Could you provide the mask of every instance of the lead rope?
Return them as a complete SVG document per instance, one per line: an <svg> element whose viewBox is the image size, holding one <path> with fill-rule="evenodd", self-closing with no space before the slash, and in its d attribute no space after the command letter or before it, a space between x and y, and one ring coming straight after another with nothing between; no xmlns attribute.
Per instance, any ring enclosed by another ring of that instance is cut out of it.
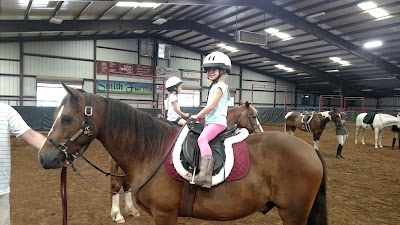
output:
<svg viewBox="0 0 400 225"><path fill-rule="evenodd" d="M67 167L65 166L63 166L61 174L61 179L60 192L62 203L63 218L62 219L63 222L62 223L63 225L67 225L67 194L66 190L67 184Z"/></svg>

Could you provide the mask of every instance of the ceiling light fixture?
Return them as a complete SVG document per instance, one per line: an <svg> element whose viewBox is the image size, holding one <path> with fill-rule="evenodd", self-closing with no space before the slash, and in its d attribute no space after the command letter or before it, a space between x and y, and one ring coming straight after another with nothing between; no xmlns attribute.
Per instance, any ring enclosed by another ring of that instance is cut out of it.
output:
<svg viewBox="0 0 400 225"><path fill-rule="evenodd" d="M153 24L159 25L163 24L169 20L162 18L160 18L158 19L154 21L153 20Z"/></svg>
<svg viewBox="0 0 400 225"><path fill-rule="evenodd" d="M371 89L363 89L360 91L365 92L369 92L373 90Z"/></svg>
<svg viewBox="0 0 400 225"><path fill-rule="evenodd" d="M52 17L49 21L49 23L56 24L61 24L63 21L63 19L58 17Z"/></svg>
<svg viewBox="0 0 400 225"><path fill-rule="evenodd" d="M278 30L274 28L268 28L264 30L266 32L272 35L272 36L276 36L280 38L284 41L290 40L294 38L292 37L288 34L283 32L281 32Z"/></svg>
<svg viewBox="0 0 400 225"><path fill-rule="evenodd" d="M329 73L338 72L340 71L336 69L332 69L330 70L326 70L325 72Z"/></svg>
<svg viewBox="0 0 400 225"><path fill-rule="evenodd" d="M219 46L217 47L223 48L227 50L232 52L236 52L241 51L233 47L226 45L222 43L220 43L216 45Z"/></svg>
<svg viewBox="0 0 400 225"><path fill-rule="evenodd" d="M367 10L372 9L377 7L378 6L374 3L370 1L367 2L359 3L357 6L364 10Z"/></svg>
<svg viewBox="0 0 400 225"><path fill-rule="evenodd" d="M366 43L362 46L365 48L373 48L378 47L382 45L382 42L380 41L371 41Z"/></svg>
<svg viewBox="0 0 400 225"><path fill-rule="evenodd" d="M327 14L324 12L318 12L320 13L316 13L308 16L305 18L309 19L321 16Z"/></svg>
<svg viewBox="0 0 400 225"><path fill-rule="evenodd" d="M121 7L135 7L133 8L140 7L152 8L154 9L161 5L162 4L157 3L143 2L118 2L116 5L116 6Z"/></svg>

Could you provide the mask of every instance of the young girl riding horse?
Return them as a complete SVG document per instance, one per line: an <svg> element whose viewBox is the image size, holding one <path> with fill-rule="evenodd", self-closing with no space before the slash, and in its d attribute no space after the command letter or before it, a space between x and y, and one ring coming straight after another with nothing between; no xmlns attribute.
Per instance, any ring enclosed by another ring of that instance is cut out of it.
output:
<svg viewBox="0 0 400 225"><path fill-rule="evenodd" d="M212 81L210 88L206 106L196 115L191 116L194 120L198 120L200 118L205 117L205 127L198 139L198 144L201 152L200 169L199 174L195 176L195 183L203 187L207 188L211 187L213 167L214 167L214 159L212 155L212 151L210 147L209 142L213 139L220 133L226 129L227 125L227 121L226 117L228 108L229 92L228 86L224 82L231 68L231 61L228 56L221 52L212 52L204 58L202 69L207 73L208 79Z"/></svg>

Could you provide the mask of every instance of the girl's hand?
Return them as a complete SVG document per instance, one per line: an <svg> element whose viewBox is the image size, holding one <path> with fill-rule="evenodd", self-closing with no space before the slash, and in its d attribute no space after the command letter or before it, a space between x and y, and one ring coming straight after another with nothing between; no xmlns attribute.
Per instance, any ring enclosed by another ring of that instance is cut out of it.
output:
<svg viewBox="0 0 400 225"><path fill-rule="evenodd" d="M190 119L192 119L196 121L198 120L197 114L196 115L192 115L191 114Z"/></svg>

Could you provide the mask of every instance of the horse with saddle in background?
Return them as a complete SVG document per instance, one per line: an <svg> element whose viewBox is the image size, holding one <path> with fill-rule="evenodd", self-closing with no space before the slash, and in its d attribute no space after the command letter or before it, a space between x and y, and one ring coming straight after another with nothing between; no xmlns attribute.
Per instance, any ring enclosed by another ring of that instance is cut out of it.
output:
<svg viewBox="0 0 400 225"><path fill-rule="evenodd" d="M97 138L125 173L127 182L132 184L132 190L137 204L152 217L155 225L177 225L178 217L192 217L206 220L229 221L245 217L255 212L266 213L276 207L283 225L327 225L326 182L326 167L321 153L299 138L274 131L270 131L249 135L247 129L241 129L238 135L224 134L219 135L218 140L224 139L226 159L230 158L231 173L226 174L228 165L222 167L220 173L225 180L212 180L213 187L206 189L190 184L177 168L175 163L180 161L182 154L176 156L176 148L181 146L182 152L188 152L183 146L189 136L182 135L188 126L179 131L176 127L145 112L136 109L118 100L82 92L62 84L67 93L57 110L54 123L38 155L40 163L44 169L59 169L68 163L74 166L74 159L82 155L93 140ZM179 180L169 172L172 165L184 181ZM241 171L245 171L239 179L228 181L229 177ZM85 201L72 207L86 208ZM243 162L243 170L237 167L237 161ZM222 145L218 144L217 148L211 143L213 149L219 149ZM193 177L197 170L192 167L192 173ZM235 155L239 150L242 155ZM187 191L192 190L193 196ZM188 134L195 132L190 130Z"/></svg>
<svg viewBox="0 0 400 225"><path fill-rule="evenodd" d="M390 126L395 125L399 127L400 129L400 118L397 117L389 114L371 112L369 113L360 113L356 118L356 131L355 142L357 145L359 131L361 127L362 128L362 132L361 139L362 144L365 144L364 140L365 130L374 130L375 134L375 148L378 148L378 141L379 143L379 147L383 148L382 141L382 136L384 128Z"/></svg>
<svg viewBox="0 0 400 225"><path fill-rule="evenodd" d="M111 188L110 186L111 194L111 217L115 222L120 223L124 223L125 219L121 213L119 202L120 204L119 198L121 194L119 192L122 188L124 192L125 204L125 211L130 215L136 217L140 216L139 211L134 207L131 193L129 191L131 185L127 183L125 178L124 173L112 158L110 157L109 166L110 164L110 173L117 176L111 176ZM262 127L258 119L257 111L247 100L246 102L240 101L238 106L232 107L228 109L227 116L227 122L228 128L236 124L238 128L245 128L251 133L259 133L264 132ZM204 124L204 119L200 119L199 122Z"/></svg>
<svg viewBox="0 0 400 225"><path fill-rule="evenodd" d="M331 121L336 122L340 122L341 118L340 117L340 112L335 109L331 111L318 112L302 113L297 111L293 111L289 112L285 115L284 124L284 132L289 134L293 136L296 129L301 130L305 132L310 132L313 134L314 148L319 150L319 140L322 133L325 128L326 124Z"/></svg>

